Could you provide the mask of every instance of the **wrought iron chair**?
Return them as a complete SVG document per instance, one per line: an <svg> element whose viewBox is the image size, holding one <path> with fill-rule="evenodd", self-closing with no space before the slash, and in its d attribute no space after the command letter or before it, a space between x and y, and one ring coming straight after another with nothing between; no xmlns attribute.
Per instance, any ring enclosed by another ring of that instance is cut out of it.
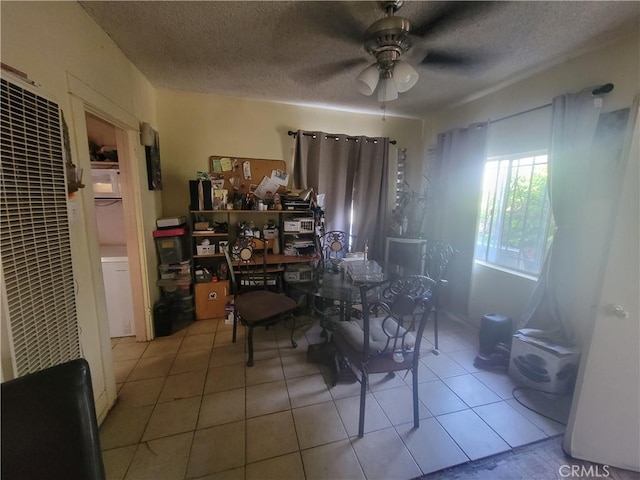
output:
<svg viewBox="0 0 640 480"><path fill-rule="evenodd" d="M339 359L351 369L361 383L359 423L358 437L364 436L365 404L369 374L382 373L393 373L397 371L411 371L413 378L413 402L414 426L419 428L418 373L418 363L422 338L425 326L437 297L437 282L425 276L414 275L390 280L378 285L361 285L362 312L355 312L349 321L332 321L332 340L337 348ZM331 321L331 310L329 308L327 321Z"/></svg>
<svg viewBox="0 0 640 480"><path fill-rule="evenodd" d="M233 342L236 340L238 322L247 327L248 357L247 366L254 366L253 331L255 327L268 327L285 318L291 318L293 322L291 333L291 347L296 348L298 344L294 341L295 317L292 312L297 306L297 302L283 294L269 290L269 282L267 263L267 253L264 249L259 265L256 258L257 242L251 236L239 239L224 252L228 264L231 282L231 288L234 298Z"/></svg>
<svg viewBox="0 0 640 480"><path fill-rule="evenodd" d="M451 244L443 241L428 239L427 244L424 261L425 269L423 273L430 278L437 282L439 288L446 287L449 282L445 278L449 265L457 251ZM439 353L438 346L438 329L439 307L439 300L437 297L433 305L434 315L434 346L433 353L437 355Z"/></svg>
<svg viewBox="0 0 640 480"><path fill-rule="evenodd" d="M325 233L319 237L319 249L321 258L320 265L325 271L331 271L335 272L339 271L341 261L350 250L353 237L347 233L342 231L331 231Z"/></svg>

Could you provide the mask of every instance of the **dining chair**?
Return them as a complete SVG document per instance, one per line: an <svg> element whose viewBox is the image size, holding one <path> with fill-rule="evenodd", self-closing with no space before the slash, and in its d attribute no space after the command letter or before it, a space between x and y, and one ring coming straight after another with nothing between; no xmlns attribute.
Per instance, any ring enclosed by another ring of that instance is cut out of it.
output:
<svg viewBox="0 0 640 480"><path fill-rule="evenodd" d="M432 239L427 239L427 246L424 258L424 270L423 274L437 282L440 288L447 287L450 282L445 277L447 273L449 265L457 252L457 250L450 244L446 242ZM438 327L439 311L440 307L439 302L439 297L437 297L433 306L434 314L433 322L434 328L434 347L431 351L437 355L439 354L438 341Z"/></svg>
<svg viewBox="0 0 640 480"><path fill-rule="evenodd" d="M255 327L269 327L281 320L291 318L293 322L291 333L291 347L296 348L298 344L294 341L295 317L292 312L297 306L297 302L284 294L269 290L270 279L267 264L267 252L263 242L261 259L256 254L258 249L256 240L252 237L242 237L224 250L229 269L233 299L234 313L233 334L232 341L236 342L237 328L238 322L247 327L248 357L247 366L254 366L254 358L253 333Z"/></svg>
<svg viewBox="0 0 640 480"><path fill-rule="evenodd" d="M331 271L335 272L339 271L341 261L350 250L353 237L344 231L329 231L319 237L319 248L322 268L326 271Z"/></svg>
<svg viewBox="0 0 640 480"><path fill-rule="evenodd" d="M359 438L364 436L365 405L369 374L386 373L393 375L398 371L408 371L412 372L414 427L419 428L418 369L421 343L425 326L437 296L437 282L425 276L415 275L393 279L376 285L360 285L362 305L361 313L354 312L351 319L344 321L331 320L329 308L327 321L332 322L332 342L336 345L338 357L335 362L341 362L351 369L360 383Z"/></svg>

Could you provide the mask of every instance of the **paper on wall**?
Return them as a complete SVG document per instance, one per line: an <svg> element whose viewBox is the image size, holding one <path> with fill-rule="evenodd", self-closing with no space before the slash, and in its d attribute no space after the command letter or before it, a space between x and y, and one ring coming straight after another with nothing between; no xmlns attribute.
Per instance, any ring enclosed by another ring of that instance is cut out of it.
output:
<svg viewBox="0 0 640 480"><path fill-rule="evenodd" d="M260 199L265 199L269 193L273 195L276 193L280 185L271 178L264 176L263 178L255 190L254 193L255 196Z"/></svg>
<svg viewBox="0 0 640 480"><path fill-rule="evenodd" d="M243 169L244 179L251 179L251 174L250 163L249 161L245 161L243 164Z"/></svg>
<svg viewBox="0 0 640 480"><path fill-rule="evenodd" d="M271 180L274 182L279 185L286 186L288 185L289 177L288 173L278 169L272 171L271 176Z"/></svg>
<svg viewBox="0 0 640 480"><path fill-rule="evenodd" d="M230 158L220 158L220 164L223 172L231 171L233 168L232 163Z"/></svg>

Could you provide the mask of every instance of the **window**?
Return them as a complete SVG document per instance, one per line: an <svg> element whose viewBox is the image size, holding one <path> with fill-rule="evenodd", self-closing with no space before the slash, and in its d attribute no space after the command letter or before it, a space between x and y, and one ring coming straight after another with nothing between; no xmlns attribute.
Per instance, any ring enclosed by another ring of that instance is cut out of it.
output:
<svg viewBox="0 0 640 480"><path fill-rule="evenodd" d="M551 224L552 218L547 191L547 152L534 152L534 153L488 158L485 167L482 199L476 239L475 259L528 274L539 275L552 234Z"/></svg>

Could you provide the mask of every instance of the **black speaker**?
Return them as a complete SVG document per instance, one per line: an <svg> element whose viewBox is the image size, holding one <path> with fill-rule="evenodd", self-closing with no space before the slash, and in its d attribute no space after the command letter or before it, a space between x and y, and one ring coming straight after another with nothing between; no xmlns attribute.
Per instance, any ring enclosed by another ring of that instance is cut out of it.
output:
<svg viewBox="0 0 640 480"><path fill-rule="evenodd" d="M159 337L162 336L167 336L171 335L173 326L172 315L172 310L170 305L167 301L159 300L154 306L153 316L155 336Z"/></svg>
<svg viewBox="0 0 640 480"><path fill-rule="evenodd" d="M211 181L203 180L189 180L190 206L190 210L213 210L213 206L212 185ZM200 196L200 183L201 187L202 196Z"/></svg>
<svg viewBox="0 0 640 480"><path fill-rule="evenodd" d="M499 314L487 314L482 317L479 335L479 346L481 354L490 355L494 350L496 345L501 342L510 346L512 334L512 322L510 318Z"/></svg>

